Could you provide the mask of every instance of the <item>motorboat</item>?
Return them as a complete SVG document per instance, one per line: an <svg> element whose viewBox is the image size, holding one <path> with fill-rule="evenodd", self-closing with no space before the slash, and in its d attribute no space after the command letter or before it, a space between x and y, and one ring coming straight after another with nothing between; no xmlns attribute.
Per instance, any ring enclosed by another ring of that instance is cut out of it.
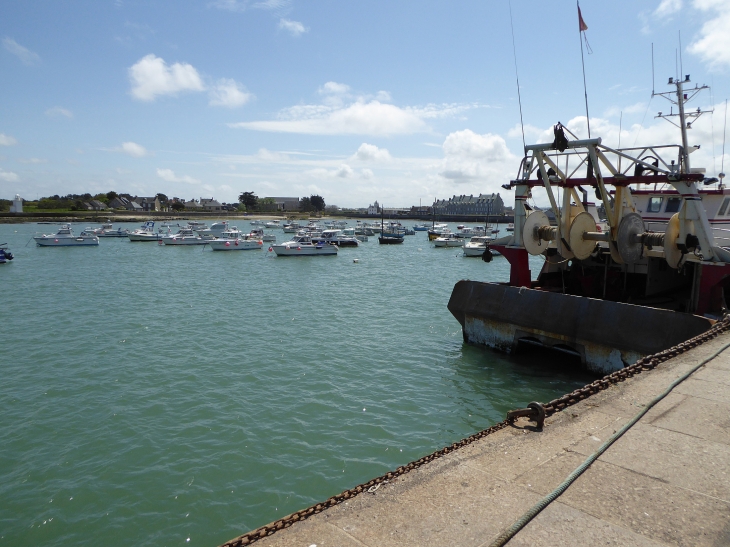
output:
<svg viewBox="0 0 730 547"><path fill-rule="evenodd" d="M0 264L4 264L8 262L13 260L14 256L7 248L7 243L2 243L0 246Z"/></svg>
<svg viewBox="0 0 730 547"><path fill-rule="evenodd" d="M264 224L264 222L260 220L252 220L250 221L249 222L250 226L263 226Z"/></svg>
<svg viewBox="0 0 730 547"><path fill-rule="evenodd" d="M208 225L203 222L193 221L188 221L187 227L195 232L197 232L203 230L208 229Z"/></svg>
<svg viewBox="0 0 730 547"><path fill-rule="evenodd" d="M155 222L153 221L148 221L139 228L128 233L127 236L129 240L134 242L145 241L158 241L162 236L161 227L157 232L154 230Z"/></svg>
<svg viewBox="0 0 730 547"><path fill-rule="evenodd" d="M467 227L465 226L460 229L457 227L456 237L461 238L470 238L474 236L481 236L486 235L486 228L483 226Z"/></svg>
<svg viewBox="0 0 730 547"><path fill-rule="evenodd" d="M279 220L270 220L272 221L268 221L263 225L267 228L281 228L281 221Z"/></svg>
<svg viewBox="0 0 730 547"><path fill-rule="evenodd" d="M230 227L228 221L223 221L219 222L216 222L211 225L211 227L199 228L192 228L198 235L206 237L221 238L223 232L229 231Z"/></svg>
<svg viewBox="0 0 730 547"><path fill-rule="evenodd" d="M515 223L508 223L507 227L506 228L507 232L514 232L515 227L514 224Z"/></svg>
<svg viewBox="0 0 730 547"><path fill-rule="evenodd" d="M297 235L292 240L270 246L269 249L274 251L277 256L309 256L332 255L337 255L338 249L337 245L322 243L317 243L313 242L312 238L306 235Z"/></svg>
<svg viewBox="0 0 730 547"><path fill-rule="evenodd" d="M416 224L413 226L413 230L416 231L428 231L430 227L426 224L425 223L423 224Z"/></svg>
<svg viewBox="0 0 730 547"><path fill-rule="evenodd" d="M462 247L464 244L461 238L459 238L454 234L449 233L437 238L433 242L435 247Z"/></svg>
<svg viewBox="0 0 730 547"><path fill-rule="evenodd" d="M342 235L347 237L354 238L361 242L368 242L368 235L364 234L365 233L358 234L356 228L350 227L351 228L346 228L342 230Z"/></svg>
<svg viewBox="0 0 730 547"><path fill-rule="evenodd" d="M191 228L181 228L176 234L168 234L160 237L160 244L169 245L203 245L209 242L210 240L197 235L194 232Z"/></svg>
<svg viewBox="0 0 730 547"><path fill-rule="evenodd" d="M315 243L325 243L334 244L340 247L355 247L359 246L359 240L354 236L347 236L342 233L342 230L336 229L329 229L327 230L323 230L319 236L312 235L312 241Z"/></svg>
<svg viewBox="0 0 730 547"><path fill-rule="evenodd" d="M284 233L297 233L301 228L300 224L296 221L290 221L292 222L285 223L282 227L282 229Z"/></svg>
<svg viewBox="0 0 730 547"><path fill-rule="evenodd" d="M430 241L432 241L442 236L450 233L447 224L434 224L428 231L428 237Z"/></svg>
<svg viewBox="0 0 730 547"><path fill-rule="evenodd" d="M263 228L257 228L252 230L247 236L247 238L252 239L260 239L265 242L276 242L276 236L272 234L265 234Z"/></svg>
<svg viewBox="0 0 730 547"><path fill-rule="evenodd" d="M38 246L99 246L99 237L84 231L80 232L78 236L74 235L70 225L65 223L60 228L56 234L34 236L33 238Z"/></svg>
<svg viewBox="0 0 730 547"><path fill-rule="evenodd" d="M469 257L482 257L485 251L489 248L489 243L494 239L489 236L483 235L479 236L473 236L469 241L464 244L464 256ZM491 251L493 255L497 255L501 253L495 251Z"/></svg>
<svg viewBox="0 0 730 547"><path fill-rule="evenodd" d="M213 251L217 251L255 250L263 248L263 241L260 239L238 238L231 239L229 238L217 238L217 239L206 241Z"/></svg>
<svg viewBox="0 0 730 547"><path fill-rule="evenodd" d="M98 237L111 237L124 238L128 237L129 231L130 230L121 228L114 229L111 224L105 225L101 231L97 233Z"/></svg>

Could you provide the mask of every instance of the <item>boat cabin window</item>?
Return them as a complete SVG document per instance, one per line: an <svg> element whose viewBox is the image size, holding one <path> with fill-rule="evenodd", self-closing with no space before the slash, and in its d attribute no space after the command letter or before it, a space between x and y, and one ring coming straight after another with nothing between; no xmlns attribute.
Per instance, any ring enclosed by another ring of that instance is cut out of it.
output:
<svg viewBox="0 0 730 547"><path fill-rule="evenodd" d="M668 199L667 204L664 212L671 213L678 212L681 206L682 199L678 197L672 197Z"/></svg>
<svg viewBox="0 0 730 547"><path fill-rule="evenodd" d="M663 199L662 197L650 197L648 204L647 212L660 212Z"/></svg>
<svg viewBox="0 0 730 547"><path fill-rule="evenodd" d="M725 198L722 203L718 212L718 216L723 215L725 214L727 209L730 202L730 198Z"/></svg>

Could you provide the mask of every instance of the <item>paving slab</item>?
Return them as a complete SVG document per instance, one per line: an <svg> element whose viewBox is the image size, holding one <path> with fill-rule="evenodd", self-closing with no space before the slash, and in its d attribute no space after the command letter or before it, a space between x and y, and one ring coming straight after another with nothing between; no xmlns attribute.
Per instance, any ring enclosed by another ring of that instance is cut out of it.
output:
<svg viewBox="0 0 730 547"><path fill-rule="evenodd" d="M261 545L276 547L317 547L486 546L534 504L561 483L589 455L683 373L730 342L729 332L657 367L611 387L548 418L542 431L525 419L380 486L375 492L359 495L259 541ZM543 545L730 546L730 348L674 390L606 451L580 478L511 540L510 546Z"/></svg>

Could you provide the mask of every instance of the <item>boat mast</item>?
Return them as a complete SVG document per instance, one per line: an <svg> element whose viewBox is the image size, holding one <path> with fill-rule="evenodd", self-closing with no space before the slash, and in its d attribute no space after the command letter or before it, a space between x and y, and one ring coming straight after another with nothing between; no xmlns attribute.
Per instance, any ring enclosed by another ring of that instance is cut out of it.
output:
<svg viewBox="0 0 730 547"><path fill-rule="evenodd" d="M658 113L656 118L663 118L679 128L680 128L682 139L681 162L681 173L690 173L690 162L689 158L690 150L687 137L687 129L691 129L691 124L704 113L710 113L714 110L709 110L703 111L698 107L696 111L686 112L684 107L685 103L691 100L701 91L708 88L708 85L698 86L696 85L685 93L684 86L685 83L690 84L690 75L685 75L684 80L679 79L669 78L668 85L674 85L677 91L672 91L656 93L652 92L652 96L662 96L678 107L679 112L676 115L671 109L669 114ZM678 124L669 118L679 117Z"/></svg>

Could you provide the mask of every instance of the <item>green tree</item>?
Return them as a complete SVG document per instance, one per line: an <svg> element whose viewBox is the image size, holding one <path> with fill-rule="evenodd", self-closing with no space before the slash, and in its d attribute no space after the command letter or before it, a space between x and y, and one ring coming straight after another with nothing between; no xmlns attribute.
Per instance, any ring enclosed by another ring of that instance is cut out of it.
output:
<svg viewBox="0 0 730 547"><path fill-rule="evenodd" d="M320 212L324 210L326 205L324 198L318 195L311 195L309 199L312 207L315 211Z"/></svg>
<svg viewBox="0 0 730 547"><path fill-rule="evenodd" d="M258 205L258 198L254 192L244 192L239 195L239 202L245 206L246 210L250 211L255 209Z"/></svg>
<svg viewBox="0 0 730 547"><path fill-rule="evenodd" d="M185 209L185 204L179 201L176 201L172 203L171 208L175 211L181 211Z"/></svg>
<svg viewBox="0 0 730 547"><path fill-rule="evenodd" d="M105 204L108 204L109 200L108 195L104 193L100 193L92 197L95 200L97 200Z"/></svg>
<svg viewBox="0 0 730 547"><path fill-rule="evenodd" d="M162 193L160 193L156 194L156 196L159 200L161 204L166 203L169 201L167 196L166 195Z"/></svg>
<svg viewBox="0 0 730 547"><path fill-rule="evenodd" d="M309 197L303 197L300 201L299 207L302 212L310 212L314 209L312 205L311 200Z"/></svg>
<svg viewBox="0 0 730 547"><path fill-rule="evenodd" d="M106 194L108 201L110 201L119 196L118 195L116 192L112 191L111 191Z"/></svg>

